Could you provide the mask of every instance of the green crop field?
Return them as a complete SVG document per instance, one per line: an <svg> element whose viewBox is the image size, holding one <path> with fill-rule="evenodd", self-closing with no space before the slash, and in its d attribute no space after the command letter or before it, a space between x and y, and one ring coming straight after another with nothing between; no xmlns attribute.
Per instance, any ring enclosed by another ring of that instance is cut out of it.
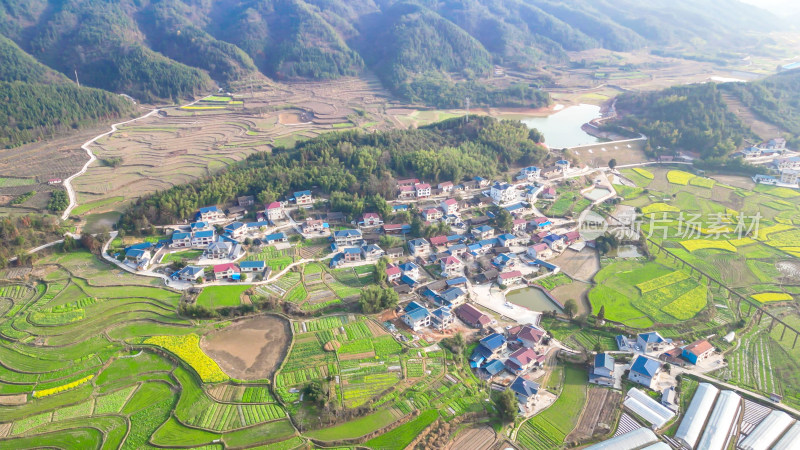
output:
<svg viewBox="0 0 800 450"><path fill-rule="evenodd" d="M232 285L230 286L212 286L204 288L197 300L198 305L209 307L232 306L238 306L241 302L240 295L251 287L248 285Z"/></svg>
<svg viewBox="0 0 800 450"><path fill-rule="evenodd" d="M568 365L564 370L564 383L561 394L552 406L522 424L518 433L517 441L526 448L535 449L550 449L560 447L567 436L575 426L585 403L587 386L585 371Z"/></svg>

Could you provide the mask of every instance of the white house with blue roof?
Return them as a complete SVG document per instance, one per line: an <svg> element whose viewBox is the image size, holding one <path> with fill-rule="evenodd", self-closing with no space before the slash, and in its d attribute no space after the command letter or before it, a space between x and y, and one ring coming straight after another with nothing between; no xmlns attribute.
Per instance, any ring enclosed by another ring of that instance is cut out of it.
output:
<svg viewBox="0 0 800 450"><path fill-rule="evenodd" d="M243 222L236 221L225 226L224 229L225 234L234 239L237 239L246 234L248 228Z"/></svg>
<svg viewBox="0 0 800 450"><path fill-rule="evenodd" d="M525 168L521 169L516 179L519 181L533 181L539 177L541 173L541 169L535 166L530 166Z"/></svg>
<svg viewBox="0 0 800 450"><path fill-rule="evenodd" d="M239 267L241 272L260 273L264 273L268 268L265 261L243 261L239 263Z"/></svg>
<svg viewBox="0 0 800 450"><path fill-rule="evenodd" d="M215 232L212 228L211 230L199 231L192 234L191 241L191 246L196 247L205 247L211 244L216 240L216 236Z"/></svg>
<svg viewBox="0 0 800 450"><path fill-rule="evenodd" d="M284 232L280 232L276 233L270 234L264 237L263 242L267 244L272 244L280 242L288 242L288 238Z"/></svg>
<svg viewBox="0 0 800 450"><path fill-rule="evenodd" d="M495 232L493 228L487 225L482 225L472 229L472 233L475 239L481 240L485 240L493 237Z"/></svg>
<svg viewBox="0 0 800 450"><path fill-rule="evenodd" d="M190 229L191 232L195 232L208 230L212 229L211 225L209 223L202 221L197 221L199 222L194 222L189 225Z"/></svg>
<svg viewBox="0 0 800 450"><path fill-rule="evenodd" d="M659 376L662 370L662 363L659 361L643 355L638 355L634 360L631 366L628 377L632 381L652 389L656 390L658 382Z"/></svg>
<svg viewBox="0 0 800 450"><path fill-rule="evenodd" d="M479 345L484 347L491 351L493 355L497 355L507 349L507 342L506 338L502 334L494 333L490 335L483 338L479 341Z"/></svg>
<svg viewBox="0 0 800 450"><path fill-rule="evenodd" d="M174 280L177 280L189 282L196 282L199 278L203 276L204 271L203 267L197 266L193 266L189 265L173 273L170 277Z"/></svg>
<svg viewBox="0 0 800 450"><path fill-rule="evenodd" d="M209 223L213 223L223 221L227 218L224 212L216 206L206 207L200 208L196 216L196 220L205 222Z"/></svg>
<svg viewBox="0 0 800 450"><path fill-rule="evenodd" d="M637 347L641 349L642 352L647 353L658 351L666 344L669 342L664 338L656 331L651 332L643 333L638 334L636 343Z"/></svg>
<svg viewBox="0 0 800 450"><path fill-rule="evenodd" d="M507 183L495 182L492 186L490 190L490 195L496 204L504 204L516 200L517 196L515 187Z"/></svg>
<svg viewBox="0 0 800 450"><path fill-rule="evenodd" d="M126 251L125 256L126 262L130 265L134 267L138 270L144 270L150 262L152 257L150 250L135 248L130 248Z"/></svg>
<svg viewBox="0 0 800 450"><path fill-rule="evenodd" d="M431 252L431 245L426 239L422 238L418 238L408 242L408 246L410 254L417 257L423 257L427 255Z"/></svg>
<svg viewBox="0 0 800 450"><path fill-rule="evenodd" d="M335 231L333 236L335 244L338 246L353 246L360 245L363 240L363 236L360 230L354 229L347 229Z"/></svg>
<svg viewBox="0 0 800 450"><path fill-rule="evenodd" d="M176 248L182 248L191 247L192 243L192 233L186 232L174 232L171 237L171 241L170 246Z"/></svg>
<svg viewBox="0 0 800 450"><path fill-rule="evenodd" d="M531 412L541 386L537 383L533 382L521 377L517 377L512 383L509 388L515 393L519 404L523 413Z"/></svg>
<svg viewBox="0 0 800 450"><path fill-rule="evenodd" d="M404 309L405 313L402 317L403 322L411 328L415 332L431 325L431 316L427 308L412 300Z"/></svg>
<svg viewBox="0 0 800 450"><path fill-rule="evenodd" d="M431 312L431 326L438 331L442 332L447 329L453 324L454 320L454 316L450 308L446 306L443 306Z"/></svg>
<svg viewBox="0 0 800 450"><path fill-rule="evenodd" d="M595 384L611 387L615 386L614 370L615 372L615 360L609 353L599 353L595 355L593 366L589 374L589 382Z"/></svg>
<svg viewBox="0 0 800 450"><path fill-rule="evenodd" d="M303 191L294 192L293 197L294 202L298 205L309 205L313 203L313 197L310 190L305 190Z"/></svg>

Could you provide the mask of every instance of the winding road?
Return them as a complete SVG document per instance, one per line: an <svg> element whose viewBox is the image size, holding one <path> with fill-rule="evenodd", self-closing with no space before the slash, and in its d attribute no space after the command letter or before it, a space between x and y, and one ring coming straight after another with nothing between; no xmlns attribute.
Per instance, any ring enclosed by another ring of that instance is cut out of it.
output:
<svg viewBox="0 0 800 450"><path fill-rule="evenodd" d="M68 193L69 201L69 205L64 211L61 217L62 220L67 220L71 212L77 205L77 197L74 189L71 183L74 179L87 172L89 166L98 159L91 150L89 146L99 139L109 135L117 131L118 127L130 123L146 118L154 114L158 113L159 109L153 109L144 115L130 120L111 125L111 130L97 136L84 143L81 147L88 155L90 159L83 166L80 171L72 175L63 181L63 185Z"/></svg>

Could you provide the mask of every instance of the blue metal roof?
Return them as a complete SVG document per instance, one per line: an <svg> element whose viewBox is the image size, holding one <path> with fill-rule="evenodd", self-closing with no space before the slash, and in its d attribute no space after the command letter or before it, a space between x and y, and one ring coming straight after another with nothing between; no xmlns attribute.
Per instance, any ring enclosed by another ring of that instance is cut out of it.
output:
<svg viewBox="0 0 800 450"><path fill-rule="evenodd" d="M419 266L412 262L405 262L407 263L400 264L398 267L404 272L413 270L419 268Z"/></svg>
<svg viewBox="0 0 800 450"><path fill-rule="evenodd" d="M408 242L409 245L413 247L427 245L429 245L429 243L426 239L418 238L420 239L415 239Z"/></svg>
<svg viewBox="0 0 800 450"><path fill-rule="evenodd" d="M498 360L491 360L484 366L484 370L485 370L492 376L493 376L505 369L504 363Z"/></svg>
<svg viewBox="0 0 800 450"><path fill-rule="evenodd" d="M453 316L449 307L440 307L432 312L431 314L437 317L437 318L444 319L448 317Z"/></svg>
<svg viewBox="0 0 800 450"><path fill-rule="evenodd" d="M623 350L621 349L626 349L629 347L627 341L627 339L622 335L617 335L615 338L618 348L618 349Z"/></svg>
<svg viewBox="0 0 800 450"><path fill-rule="evenodd" d="M295 198L304 196L306 195L311 196L311 191L309 190L305 190L303 191L298 191L293 194Z"/></svg>
<svg viewBox="0 0 800 450"><path fill-rule="evenodd" d="M208 226L208 223L203 221L199 221L190 224L190 228L193 229L200 228L204 228Z"/></svg>
<svg viewBox="0 0 800 450"><path fill-rule="evenodd" d="M211 237L215 236L214 235L214 230L206 230L204 231L195 232L194 237L198 238Z"/></svg>
<svg viewBox="0 0 800 450"><path fill-rule="evenodd" d="M219 212L220 210L216 207L218 206L212 206L208 207L203 207L199 209L199 212L202 213L215 212Z"/></svg>
<svg viewBox="0 0 800 450"><path fill-rule="evenodd" d="M334 232L334 236L337 237L361 236L362 234L359 230L353 229L347 229L345 230L339 230Z"/></svg>
<svg viewBox="0 0 800 450"><path fill-rule="evenodd" d="M460 235L456 234L451 235L447 236L447 240L450 241L459 241L464 239L464 237Z"/></svg>
<svg viewBox="0 0 800 450"><path fill-rule="evenodd" d="M415 322L425 319L429 314L428 310L423 307L419 307L419 308L408 311L406 314Z"/></svg>
<svg viewBox="0 0 800 450"><path fill-rule="evenodd" d="M452 287L441 293L440 296L444 299L451 302L461 296L465 295L464 291L458 287Z"/></svg>
<svg viewBox="0 0 800 450"><path fill-rule="evenodd" d="M614 359L611 355L604 353L599 353L595 356L594 363L595 368L602 367L612 371L614 370Z"/></svg>
<svg viewBox="0 0 800 450"><path fill-rule="evenodd" d="M236 221L238 222L234 222L225 226L225 230L236 230L246 226L244 225L246 224Z"/></svg>
<svg viewBox="0 0 800 450"><path fill-rule="evenodd" d="M544 238L543 241L550 243L552 243L563 239L563 236L558 235L554 234L550 234Z"/></svg>
<svg viewBox="0 0 800 450"><path fill-rule="evenodd" d="M142 242L144 243L139 243L128 246L126 249L127 250L133 249L142 250L150 249L153 245L152 243L148 242Z"/></svg>
<svg viewBox="0 0 800 450"><path fill-rule="evenodd" d="M481 233L486 232L493 231L493 228L487 225L482 225L474 229Z"/></svg>
<svg viewBox="0 0 800 450"><path fill-rule="evenodd" d="M286 238L286 237L285 233L281 232L277 233L276 233L265 236L264 240L268 241L281 240Z"/></svg>
<svg viewBox="0 0 800 450"><path fill-rule="evenodd" d="M417 283L418 282L406 275L402 275L400 279L402 282L412 287L416 285Z"/></svg>
<svg viewBox="0 0 800 450"><path fill-rule="evenodd" d="M256 228L269 226L269 221L259 221L257 222L251 222L246 224L248 228Z"/></svg>
<svg viewBox="0 0 800 450"><path fill-rule="evenodd" d="M130 257L137 258L144 256L145 250L139 249L130 249L126 251L126 257Z"/></svg>
<svg viewBox="0 0 800 450"><path fill-rule="evenodd" d="M524 209L525 207L526 206L521 203L517 203L515 204L504 207L506 208L503 208L509 212L512 212L520 209Z"/></svg>
<svg viewBox="0 0 800 450"><path fill-rule="evenodd" d="M195 266L187 266L175 273L180 274L182 274L187 273L193 276L198 274L199 273L203 272L203 267Z"/></svg>
<svg viewBox="0 0 800 450"><path fill-rule="evenodd" d="M185 232L176 232L172 234L172 240L179 240L184 239L188 237L191 237L191 233Z"/></svg>
<svg viewBox="0 0 800 450"><path fill-rule="evenodd" d="M404 309L405 312L409 312L416 309L423 308L423 306L417 302L415 301L411 301Z"/></svg>
<svg viewBox="0 0 800 450"><path fill-rule="evenodd" d="M537 394L540 387L539 383L532 382L520 377L518 377L510 386L511 390L517 394L526 398Z"/></svg>
<svg viewBox="0 0 800 450"><path fill-rule="evenodd" d="M446 280L446 285L451 286L461 284L466 284L467 280L465 277L458 277Z"/></svg>
<svg viewBox="0 0 800 450"><path fill-rule="evenodd" d="M474 355L478 355L483 359L490 358L493 354L493 352L487 348L481 345L478 345L473 352L473 356L472 360L477 360L473 358L476 356Z"/></svg>
<svg viewBox="0 0 800 450"><path fill-rule="evenodd" d="M491 350L495 350L499 348L506 343L505 337L499 334L495 333L486 337L485 337L480 340L481 345Z"/></svg>
<svg viewBox="0 0 800 450"><path fill-rule="evenodd" d="M396 205L393 205L393 210L396 211L404 211L408 210L408 205L404 204L400 204Z"/></svg>
<svg viewBox="0 0 800 450"><path fill-rule="evenodd" d="M239 264L241 269L242 268L264 268L267 266L266 265L265 261L244 261Z"/></svg>
<svg viewBox="0 0 800 450"><path fill-rule="evenodd" d="M655 376L661 366L660 362L649 358L640 354L635 360L631 367L631 371L651 377Z"/></svg>
<svg viewBox="0 0 800 450"><path fill-rule="evenodd" d="M342 251L346 254L360 254L361 252L362 251L358 248L350 247L352 248L346 248Z"/></svg>
<svg viewBox="0 0 800 450"><path fill-rule="evenodd" d="M468 250L474 252L481 249L482 246L480 244L476 243L477 244L471 244L467 246Z"/></svg>
<svg viewBox="0 0 800 450"><path fill-rule="evenodd" d="M656 332L650 332L646 333L640 333L638 336L646 343L659 343L664 342L664 339Z"/></svg>
<svg viewBox="0 0 800 450"><path fill-rule="evenodd" d="M547 268L549 270L554 270L559 267L551 263L544 261L540 259L535 259L534 262L536 265Z"/></svg>

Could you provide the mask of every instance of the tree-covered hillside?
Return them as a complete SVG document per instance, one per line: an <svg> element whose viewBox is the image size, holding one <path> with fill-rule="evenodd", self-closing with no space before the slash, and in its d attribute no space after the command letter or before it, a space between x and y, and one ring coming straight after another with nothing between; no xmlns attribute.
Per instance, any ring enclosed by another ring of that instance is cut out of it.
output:
<svg viewBox="0 0 800 450"><path fill-rule="evenodd" d="M484 82L493 64L529 71L548 63L566 60L566 52L600 47L621 50L678 45L692 47L751 43L747 32L760 31L762 22L779 29L779 20L765 12L733 0L723 4L714 0L568 0L245 0L116 0L29 0L25 2L0 2L0 32L44 64L72 78L76 69L82 83L149 101L191 97L212 88L212 79L222 85L251 76L257 70L274 79L324 79L356 75L367 69L377 72L388 88L410 100L451 107L469 94L476 105L539 106L545 102L534 86L519 86L497 92Z"/></svg>
<svg viewBox="0 0 800 450"><path fill-rule="evenodd" d="M725 83L722 88L735 94L743 104L747 106L762 119L779 127L787 133L792 147L800 146L800 87L800 69L796 69L777 74L755 82L745 83Z"/></svg>
<svg viewBox="0 0 800 450"><path fill-rule="evenodd" d="M672 154L679 150L695 151L705 158L720 157L728 154L740 147L745 138L753 137L752 131L731 112L724 101L717 85L712 83L694 85L674 87L659 91L623 95L618 98L617 108L624 116L617 123L643 133L649 138L648 145L656 154Z"/></svg>
<svg viewBox="0 0 800 450"><path fill-rule="evenodd" d="M111 93L97 89L79 87L62 75L45 66L23 51L13 42L0 35L0 105L0 147L13 147L51 136L57 132L75 129L93 124L100 120L116 119L133 111L133 106L129 101Z"/></svg>
<svg viewBox="0 0 800 450"><path fill-rule="evenodd" d="M396 179L413 175L431 182L450 180L457 181L477 175L489 177L507 169L509 164L537 164L546 157L547 152L537 141L539 135L517 121L499 121L485 117L476 117L467 124L461 119L454 119L417 129L375 133L349 132L326 134L298 144L295 149L277 149L271 153L258 153L214 176L191 184L178 186L139 200L121 219L121 226L130 229L140 228L152 223L171 223L179 219L191 218L200 206L227 202L241 195L256 195L259 202L267 203L282 197L290 192L315 186L322 192L338 195L339 201L363 199L368 196L395 197Z"/></svg>

